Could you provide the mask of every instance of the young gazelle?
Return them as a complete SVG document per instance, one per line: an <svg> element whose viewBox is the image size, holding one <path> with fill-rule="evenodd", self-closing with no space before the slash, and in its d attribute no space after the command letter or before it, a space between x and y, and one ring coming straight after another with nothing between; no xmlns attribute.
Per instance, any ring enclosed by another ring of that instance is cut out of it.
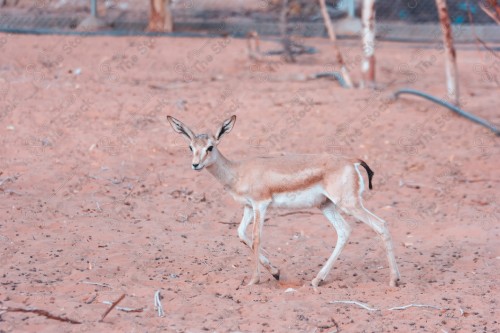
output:
<svg viewBox="0 0 500 333"><path fill-rule="evenodd" d="M261 263L277 279L279 279L279 271L260 251L261 235L267 207L295 208L293 209L318 207L335 228L338 236L338 241L332 254L312 282L315 289L326 277L345 245L351 232L351 226L341 217L339 210L349 214L367 224L381 236L386 249L390 268L390 286L396 286L400 276L394 254L392 241L385 221L364 208L361 197L364 187L364 182L358 166L364 167L368 174L370 190L373 173L366 163L358 159L333 160L330 155L297 155L256 158L242 161L230 161L222 155L217 146L223 136L232 130L237 116L233 116L222 123L214 134L195 134L184 124L175 118L168 116L168 120L175 131L185 136L190 142L189 147L193 154L192 169L200 171L205 167L229 191L236 200L244 205L244 214L238 229L239 238L254 251L255 259L255 269L249 284L259 283ZM252 241L246 235L246 228L253 222Z"/></svg>

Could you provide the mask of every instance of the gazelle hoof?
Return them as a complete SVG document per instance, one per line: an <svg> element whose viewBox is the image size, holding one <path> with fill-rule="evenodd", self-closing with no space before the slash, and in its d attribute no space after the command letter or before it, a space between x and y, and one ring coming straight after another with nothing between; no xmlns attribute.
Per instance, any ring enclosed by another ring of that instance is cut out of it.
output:
<svg viewBox="0 0 500 333"><path fill-rule="evenodd" d="M259 276L255 276L255 274L247 285L248 286L252 285L257 284L260 282L260 278Z"/></svg>

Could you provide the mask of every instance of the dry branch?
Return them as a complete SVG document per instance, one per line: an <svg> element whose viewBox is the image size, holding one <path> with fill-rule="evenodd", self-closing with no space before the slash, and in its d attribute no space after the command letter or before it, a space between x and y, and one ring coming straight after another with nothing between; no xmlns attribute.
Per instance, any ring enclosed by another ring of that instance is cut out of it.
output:
<svg viewBox="0 0 500 333"><path fill-rule="evenodd" d="M90 285L94 285L108 288L113 289L112 287L107 284L103 283L94 282L88 281L81 281L81 283Z"/></svg>
<svg viewBox="0 0 500 333"><path fill-rule="evenodd" d="M424 307L431 308L439 310L441 310L441 308L432 305L420 304L407 304L409 305L393 307L388 309L389 310L405 310L412 307Z"/></svg>
<svg viewBox="0 0 500 333"><path fill-rule="evenodd" d="M449 99L456 105L459 105L458 74L456 62L456 52L454 47L451 26L449 15L446 3L446 0L436 0L443 36L443 42L445 50L445 68L447 80L447 90Z"/></svg>
<svg viewBox="0 0 500 333"><path fill-rule="evenodd" d="M67 322L73 324L81 324L81 322L68 318L52 314L48 311L35 308L26 308L6 307L2 307L0 310L8 312L13 312L32 313L51 319L63 322Z"/></svg>
<svg viewBox="0 0 500 333"><path fill-rule="evenodd" d="M500 7L496 2L496 0L489 0L487 6L486 6L481 2L479 2L479 6L483 11L486 14L493 20L498 24L500 25Z"/></svg>
<svg viewBox="0 0 500 333"><path fill-rule="evenodd" d="M480 43L482 46L494 56L499 59L500 59L500 56L485 43L477 34L475 30L475 25L473 19L472 13L471 12L469 3L467 1L467 8L469 21L471 26L472 32L476 40L476 42Z"/></svg>
<svg viewBox="0 0 500 333"><path fill-rule="evenodd" d="M358 301L346 300L341 300L337 301L332 301L328 303L331 304L339 304L337 303L346 304L353 304L358 306L369 311L378 311L380 310L371 307L367 304Z"/></svg>
<svg viewBox="0 0 500 333"><path fill-rule="evenodd" d="M327 10L325 0L319 0L321 11L324 21L325 26L327 30L329 37L333 44L335 56L337 61L341 67L341 72L345 83L347 87L352 88L353 86L351 78L339 48L337 44L337 40L334 28Z"/></svg>
<svg viewBox="0 0 500 333"><path fill-rule="evenodd" d="M111 305L107 310L102 316L100 320L102 322L107 315L125 298L126 294L122 294L116 301L111 304Z"/></svg>
<svg viewBox="0 0 500 333"><path fill-rule="evenodd" d="M141 312L145 309L143 308L132 308L116 306L116 310L122 311L125 312ZM103 301L102 303L109 305L112 305L113 303L109 301Z"/></svg>
<svg viewBox="0 0 500 333"><path fill-rule="evenodd" d="M369 311L380 311L379 309L373 308L369 305L365 303L354 300L340 300L336 301L330 301L329 304L353 304L358 306ZM441 308L436 306L424 304L408 304L408 305L392 307L393 308L391 308L386 309L391 311L396 310L405 310L412 307L427 308L432 308L438 310L444 310Z"/></svg>
<svg viewBox="0 0 500 333"><path fill-rule="evenodd" d="M154 306L158 313L159 318L160 317L163 317L165 314L161 303L161 299L160 290L158 290L155 292L154 299Z"/></svg>

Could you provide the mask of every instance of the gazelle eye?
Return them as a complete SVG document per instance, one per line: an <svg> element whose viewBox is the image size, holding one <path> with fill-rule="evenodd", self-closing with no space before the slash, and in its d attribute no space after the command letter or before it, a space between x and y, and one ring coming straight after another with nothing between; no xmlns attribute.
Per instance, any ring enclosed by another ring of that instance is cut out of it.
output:
<svg viewBox="0 0 500 333"><path fill-rule="evenodd" d="M213 150L213 146L211 146L207 148L207 151L212 151Z"/></svg>
<svg viewBox="0 0 500 333"><path fill-rule="evenodd" d="M189 147L192 152L193 150L193 149L190 145Z"/></svg>

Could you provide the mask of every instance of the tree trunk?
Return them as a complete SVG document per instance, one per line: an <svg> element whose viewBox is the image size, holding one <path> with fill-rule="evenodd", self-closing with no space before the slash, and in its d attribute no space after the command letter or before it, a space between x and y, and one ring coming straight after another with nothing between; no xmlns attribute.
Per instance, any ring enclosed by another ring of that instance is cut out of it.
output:
<svg viewBox="0 0 500 333"><path fill-rule="evenodd" d="M338 49L337 40L334 28L327 10L325 0L319 0L321 11L324 21L329 37L333 44L335 56L337 61L341 67L341 74L344 80L346 87L351 88L353 87L352 81L348 70L346 66L343 58L339 48Z"/></svg>
<svg viewBox="0 0 500 333"><path fill-rule="evenodd" d="M452 34L451 25L447 8L446 0L436 0L443 36L443 45L445 49L445 67L447 82L447 89L448 97L453 104L459 105L458 75L456 61L456 52L454 47Z"/></svg>
<svg viewBox="0 0 500 333"><path fill-rule="evenodd" d="M293 55L292 48L292 42L288 33L288 0L282 0L282 8L281 8L279 24L281 37L282 39L282 43L284 51L283 56L286 62L290 62L292 63L296 61Z"/></svg>
<svg viewBox="0 0 500 333"><path fill-rule="evenodd" d="M170 8L170 0L150 0L151 7L150 18L147 30L154 32L173 32L173 22L171 13Z"/></svg>
<svg viewBox="0 0 500 333"><path fill-rule="evenodd" d="M362 38L364 58L361 65L362 77L362 86L374 87L375 83L375 58L374 54L375 46L375 8L374 10L375 0L363 0L362 21Z"/></svg>

